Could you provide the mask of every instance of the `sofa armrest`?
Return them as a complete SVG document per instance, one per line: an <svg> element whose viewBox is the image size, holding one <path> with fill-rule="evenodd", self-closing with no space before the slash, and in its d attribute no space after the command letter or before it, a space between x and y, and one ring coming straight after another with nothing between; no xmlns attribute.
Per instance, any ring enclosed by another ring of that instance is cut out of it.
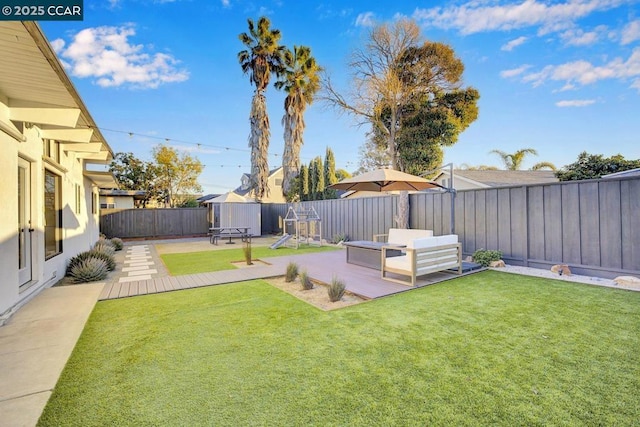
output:
<svg viewBox="0 0 640 427"><path fill-rule="evenodd" d="M373 241L376 242L386 242L387 240L388 234L374 234L373 237Z"/></svg>

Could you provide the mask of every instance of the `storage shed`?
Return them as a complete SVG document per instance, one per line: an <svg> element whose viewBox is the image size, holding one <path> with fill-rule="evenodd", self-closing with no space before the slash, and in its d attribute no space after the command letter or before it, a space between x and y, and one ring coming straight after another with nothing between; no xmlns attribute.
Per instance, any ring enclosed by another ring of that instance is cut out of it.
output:
<svg viewBox="0 0 640 427"><path fill-rule="evenodd" d="M249 227L252 236L257 237L261 236L261 205L253 200L244 197L233 192L229 192L205 202L209 207L209 216L210 227Z"/></svg>

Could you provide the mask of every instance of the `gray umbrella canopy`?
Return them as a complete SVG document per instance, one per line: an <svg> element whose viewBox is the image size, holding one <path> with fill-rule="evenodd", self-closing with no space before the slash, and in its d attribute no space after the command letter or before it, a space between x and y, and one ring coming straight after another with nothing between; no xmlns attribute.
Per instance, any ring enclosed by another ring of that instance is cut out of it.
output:
<svg viewBox="0 0 640 427"><path fill-rule="evenodd" d="M378 169L354 177L345 179L328 187L332 189L350 191L372 191L376 192L393 191L418 191L433 188L441 188L446 188L434 182L421 177L416 176L399 171L390 169Z"/></svg>

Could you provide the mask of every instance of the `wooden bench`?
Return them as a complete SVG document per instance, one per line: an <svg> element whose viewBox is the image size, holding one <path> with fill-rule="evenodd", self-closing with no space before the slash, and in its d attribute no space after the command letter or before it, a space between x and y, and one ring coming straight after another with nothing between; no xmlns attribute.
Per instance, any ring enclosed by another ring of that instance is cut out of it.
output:
<svg viewBox="0 0 640 427"><path fill-rule="evenodd" d="M413 240L405 250L407 254L400 256L386 257L387 250L397 250L397 247L383 245L381 259L381 274L383 279L403 284L416 285L416 277L432 273L457 269L457 274L462 274L462 248L457 235L447 235ZM409 276L409 282L386 276L388 272L404 276Z"/></svg>

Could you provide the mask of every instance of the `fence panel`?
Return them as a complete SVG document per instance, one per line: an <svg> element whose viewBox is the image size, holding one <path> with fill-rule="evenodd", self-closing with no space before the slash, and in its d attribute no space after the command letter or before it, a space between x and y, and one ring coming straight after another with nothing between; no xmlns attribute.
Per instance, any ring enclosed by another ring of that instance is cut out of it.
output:
<svg viewBox="0 0 640 427"><path fill-rule="evenodd" d="M640 275L640 178L622 178L610 180L596 180L459 191L454 200L454 233L459 235L466 256L478 249L499 249L509 263L545 268L558 263L566 263L578 274L588 274L612 277L621 274ZM338 234L346 234L350 240L371 240L374 234L383 234L395 225L398 195L377 197L303 202L299 204L261 204L262 228L263 234L281 231L289 206L314 207L322 221L322 237L330 242ZM208 227L207 208L191 209L135 209L122 211L102 210L101 231L109 236L128 237L152 237L174 235L193 235L206 233ZM432 229L435 235L450 234L452 193L419 193L410 195L410 227Z"/></svg>
<svg viewBox="0 0 640 427"><path fill-rule="evenodd" d="M101 210L100 224L101 232L110 237L134 238L203 235L208 232L207 208L181 208L177 209L151 209Z"/></svg>

